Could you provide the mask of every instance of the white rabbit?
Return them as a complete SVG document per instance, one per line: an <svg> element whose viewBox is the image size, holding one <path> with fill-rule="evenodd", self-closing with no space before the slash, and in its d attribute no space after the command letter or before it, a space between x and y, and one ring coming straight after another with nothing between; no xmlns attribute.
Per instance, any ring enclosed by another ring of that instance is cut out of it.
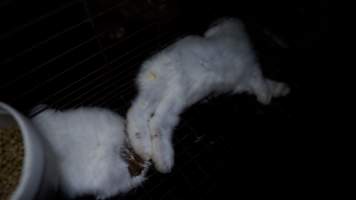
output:
<svg viewBox="0 0 356 200"><path fill-rule="evenodd" d="M65 192L68 196L73 197L88 194L93 194L100 198L106 198L122 192L126 192L143 182L149 164L145 162L138 163L143 169L136 174L131 175L130 165L133 160L132 154L129 154L124 127L125 120L117 114L108 110L100 108L80 108L75 110L59 111L48 109L35 116L32 120L35 126L40 132L48 144L47 155L47 159L49 162L46 176L51 180L48 180L53 187L59 188Z"/></svg>
<svg viewBox="0 0 356 200"><path fill-rule="evenodd" d="M146 160L152 159L157 170L164 173L170 172L174 162L174 154L172 146L172 131L179 121L179 116L183 110L212 93L218 94L225 93L240 93L245 92L256 95L258 101L267 105L273 97L283 96L289 93L289 88L286 84L274 81L263 77L260 67L255 54L243 25L238 19L229 18L220 20L207 30L203 37L197 36L188 36L171 45L143 63L137 79L138 94L127 114L127 129L130 142L136 152Z"/></svg>

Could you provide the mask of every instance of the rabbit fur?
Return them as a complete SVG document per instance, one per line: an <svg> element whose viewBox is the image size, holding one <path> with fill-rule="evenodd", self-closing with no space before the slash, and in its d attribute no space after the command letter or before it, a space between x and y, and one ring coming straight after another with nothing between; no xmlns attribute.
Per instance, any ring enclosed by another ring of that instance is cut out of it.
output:
<svg viewBox="0 0 356 200"><path fill-rule="evenodd" d="M81 108L63 111L48 109L44 111L32 118L34 124L45 140L48 146L47 155L47 168L50 167L50 174L46 175L53 180L48 181L56 188L60 188L70 197L74 197L89 194L94 194L100 199L110 197L119 193L126 192L142 183L145 179L145 175L148 164L139 176L131 176L128 170L128 163L122 158L121 154L126 138L124 127L125 122L123 118L114 112L101 108L96 108L85 107Z"/></svg>
<svg viewBox="0 0 356 200"><path fill-rule="evenodd" d="M264 77L261 71L256 56L242 22L235 18L225 18L216 22L205 32L204 36L188 36L181 39L150 58L143 63L136 80L138 95L134 100L127 114L127 129L130 142L136 152L146 160L152 159L156 169L164 174L170 172L174 163L174 152L172 144L172 131L179 121L179 116L183 110L212 93L216 94L227 93L241 93L245 92L256 96L258 101L263 104L268 104L272 98L287 95L290 89L287 84L275 81Z"/></svg>

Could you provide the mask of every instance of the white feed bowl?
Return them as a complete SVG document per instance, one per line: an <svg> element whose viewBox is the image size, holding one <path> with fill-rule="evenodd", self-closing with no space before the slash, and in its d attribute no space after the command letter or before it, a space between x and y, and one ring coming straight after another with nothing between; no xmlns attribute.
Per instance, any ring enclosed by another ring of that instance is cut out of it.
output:
<svg viewBox="0 0 356 200"><path fill-rule="evenodd" d="M16 189L11 196L11 200L25 200L34 199L36 195L39 191L43 175L45 161L42 142L40 137L33 127L29 119L25 117L20 113L10 106L4 103L0 102L0 128L8 127L15 124L20 128L24 145L24 158L22 172L21 176L20 181Z"/></svg>

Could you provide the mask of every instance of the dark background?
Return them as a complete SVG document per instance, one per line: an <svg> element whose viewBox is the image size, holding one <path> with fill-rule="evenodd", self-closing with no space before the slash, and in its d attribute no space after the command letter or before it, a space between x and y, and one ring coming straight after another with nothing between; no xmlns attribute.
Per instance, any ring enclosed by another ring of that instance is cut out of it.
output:
<svg viewBox="0 0 356 200"><path fill-rule="evenodd" d="M327 1L309 1L305 0L293 1L250 1L202 0L192 1L160 0L0 0L0 99L27 114L32 107L39 104L46 104L59 109L87 106L100 106L110 108L124 115L136 93L134 79L141 62L148 57L183 36L190 34L202 34L213 20L225 16L238 16L245 22L261 63L263 72L270 78L286 82L291 86L292 90L288 97L276 99L268 106L259 105L253 96L243 95L210 97L187 110L182 116L181 122L175 131L176 164L172 173L165 175L159 174L153 170L149 174L149 179L145 184L131 192L113 199L232 199L246 197L253 198L257 196L277 198L304 197L309 192L314 190L317 171L313 164L318 156L312 149L315 136L309 127L313 118L311 110L315 105L311 93L314 83L311 74L321 65L320 61L328 26L327 12L328 6ZM56 193L49 199L66 199L62 194ZM91 197L84 197L80 199L94 199Z"/></svg>

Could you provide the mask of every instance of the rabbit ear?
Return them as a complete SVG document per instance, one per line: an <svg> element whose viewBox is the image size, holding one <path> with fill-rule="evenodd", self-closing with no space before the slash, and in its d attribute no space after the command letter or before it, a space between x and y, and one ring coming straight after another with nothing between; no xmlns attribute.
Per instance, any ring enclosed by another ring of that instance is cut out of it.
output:
<svg viewBox="0 0 356 200"><path fill-rule="evenodd" d="M31 118L42 112L47 109L49 109L49 106L45 104L40 104L31 109L29 115Z"/></svg>

